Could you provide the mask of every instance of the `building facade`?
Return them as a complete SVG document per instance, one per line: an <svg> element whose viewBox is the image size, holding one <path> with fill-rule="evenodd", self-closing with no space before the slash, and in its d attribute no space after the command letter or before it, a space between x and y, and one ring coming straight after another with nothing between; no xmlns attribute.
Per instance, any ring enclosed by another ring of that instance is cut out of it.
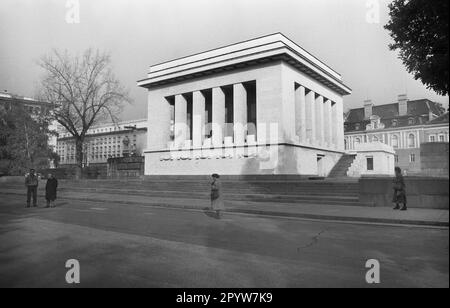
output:
<svg viewBox="0 0 450 308"><path fill-rule="evenodd" d="M46 115L50 112L53 107L50 103L27 97L12 94L5 91L0 93L0 108L9 109L19 106L24 110L29 113L32 118L36 119L40 116ZM56 148L56 134L48 134L48 144L52 149ZM49 124L49 131L56 132L57 126L56 121L54 121Z"/></svg>
<svg viewBox="0 0 450 308"><path fill-rule="evenodd" d="M415 100L408 100L406 95L399 95L397 103L374 106L370 100L365 101L363 108L352 109L347 113L344 125L345 131L345 148L348 152L354 150L359 144L364 143L380 142L392 146L395 151L395 165L403 169L406 173L413 174L421 172L421 163L420 148L422 143L431 142L449 142L449 132L448 113L438 104L427 99Z"/></svg>
<svg viewBox="0 0 450 308"><path fill-rule="evenodd" d="M40 101L32 98L17 95L9 93L5 91L0 93L0 108L10 109L16 106L21 106L26 111L33 117L36 117L42 114L46 114L50 111L52 107L49 103Z"/></svg>
<svg viewBox="0 0 450 308"><path fill-rule="evenodd" d="M147 120L133 120L115 123L111 123L94 126L89 129L83 146L84 158L83 166L88 166L94 164L105 164L109 158L113 158L127 156L141 156L144 150L147 146ZM56 151L60 158L60 165L72 165L76 163L75 156L75 142L73 137L63 129L59 129L59 135L57 141Z"/></svg>
<svg viewBox="0 0 450 308"><path fill-rule="evenodd" d="M148 132L148 147L145 153L145 175L170 174L282 174L317 175L326 176L344 152L343 109L343 96L351 93L350 89L343 84L341 75L280 33L270 35L151 66L147 78L137 83L148 90Z"/></svg>

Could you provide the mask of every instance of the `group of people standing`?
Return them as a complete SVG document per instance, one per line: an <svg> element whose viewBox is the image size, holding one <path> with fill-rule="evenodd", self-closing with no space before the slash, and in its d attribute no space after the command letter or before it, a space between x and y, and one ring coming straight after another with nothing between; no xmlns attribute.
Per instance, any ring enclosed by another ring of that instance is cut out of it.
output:
<svg viewBox="0 0 450 308"><path fill-rule="evenodd" d="M37 190L39 183L39 178L34 169L30 169L29 173L25 177L25 185L27 189L27 208L30 208L31 198L33 202L33 207L37 207ZM56 178L55 178L53 174L48 174L46 185L46 192L45 196L46 200L46 207L55 207L55 203L57 192L58 182Z"/></svg>

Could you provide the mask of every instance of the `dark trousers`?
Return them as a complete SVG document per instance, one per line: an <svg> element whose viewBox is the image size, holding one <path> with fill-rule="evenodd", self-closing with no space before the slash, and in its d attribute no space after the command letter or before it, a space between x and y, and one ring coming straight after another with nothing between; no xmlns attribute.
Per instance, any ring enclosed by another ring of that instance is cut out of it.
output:
<svg viewBox="0 0 450 308"><path fill-rule="evenodd" d="M28 207L30 206L31 196L33 199L33 206L36 206L37 204L37 186L27 186L27 205Z"/></svg>

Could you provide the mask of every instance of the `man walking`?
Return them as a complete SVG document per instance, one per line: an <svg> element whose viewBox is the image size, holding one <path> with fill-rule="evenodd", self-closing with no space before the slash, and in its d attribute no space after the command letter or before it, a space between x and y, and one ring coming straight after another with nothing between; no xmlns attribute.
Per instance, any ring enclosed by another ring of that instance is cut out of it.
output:
<svg viewBox="0 0 450 308"><path fill-rule="evenodd" d="M30 206L31 197L33 197L33 207L37 207L37 193L38 181L38 177L36 174L34 169L30 169L30 173L26 175L25 180L25 185L27 188L27 208L31 207Z"/></svg>

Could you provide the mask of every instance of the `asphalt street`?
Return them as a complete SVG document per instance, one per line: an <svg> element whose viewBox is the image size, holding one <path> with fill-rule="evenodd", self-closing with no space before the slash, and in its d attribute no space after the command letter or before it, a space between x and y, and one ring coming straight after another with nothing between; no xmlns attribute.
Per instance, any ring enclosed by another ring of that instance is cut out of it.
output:
<svg viewBox="0 0 450 308"><path fill-rule="evenodd" d="M41 207L24 209L24 199L14 195L0 194L0 287L256 287L449 287L449 229L345 223L259 216L227 213L219 221L207 210L186 210L147 206L60 200L54 210ZM365 264L368 259L377 259L380 264L381 284L367 285ZM70 258L80 262L80 285L67 284L65 263Z"/></svg>

